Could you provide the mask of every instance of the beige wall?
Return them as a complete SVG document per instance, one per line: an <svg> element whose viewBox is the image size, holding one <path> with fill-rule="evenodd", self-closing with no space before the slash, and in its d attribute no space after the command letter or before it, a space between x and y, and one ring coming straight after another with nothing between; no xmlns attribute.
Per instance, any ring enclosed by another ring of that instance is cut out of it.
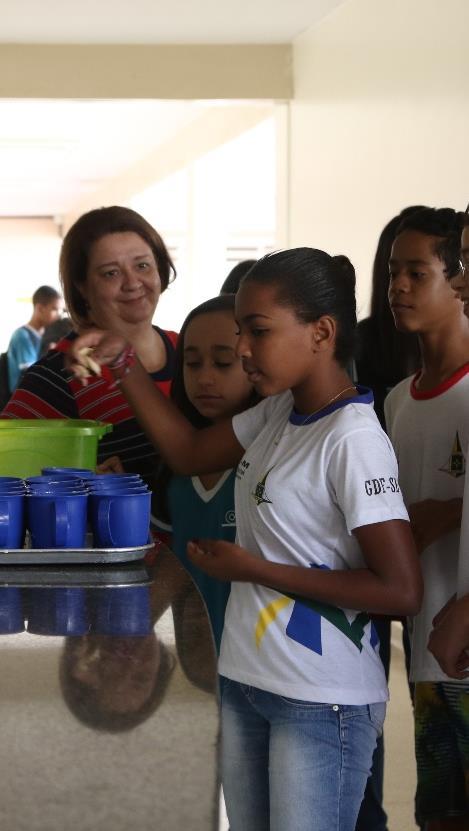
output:
<svg viewBox="0 0 469 831"><path fill-rule="evenodd" d="M198 99L250 99L289 98L291 94L291 48L290 44L160 45L0 44L0 97L53 98L121 98Z"/></svg>
<svg viewBox="0 0 469 831"><path fill-rule="evenodd" d="M385 222L404 206L417 203L464 208L469 198L469 2L462 0L349 0L315 27L302 34L294 43L294 99L291 109L290 160L290 244L319 246L333 253L348 253L357 268L359 280L358 302L362 315L367 311L371 265L378 235Z"/></svg>

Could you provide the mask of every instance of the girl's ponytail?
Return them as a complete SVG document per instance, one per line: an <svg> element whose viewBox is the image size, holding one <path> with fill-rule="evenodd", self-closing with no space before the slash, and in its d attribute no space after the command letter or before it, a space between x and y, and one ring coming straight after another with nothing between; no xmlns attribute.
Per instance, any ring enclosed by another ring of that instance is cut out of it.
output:
<svg viewBox="0 0 469 831"><path fill-rule="evenodd" d="M349 258L344 255L336 255L331 258L333 263L340 271L342 276L349 280L353 289L355 289L356 281L356 276L354 267Z"/></svg>

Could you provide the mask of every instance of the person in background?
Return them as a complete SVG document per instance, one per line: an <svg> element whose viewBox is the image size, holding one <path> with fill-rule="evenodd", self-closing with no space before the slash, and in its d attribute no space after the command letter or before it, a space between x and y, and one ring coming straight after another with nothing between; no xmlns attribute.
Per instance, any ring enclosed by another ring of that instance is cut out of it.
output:
<svg viewBox="0 0 469 831"><path fill-rule="evenodd" d="M159 298L175 274L175 269L161 236L142 216L127 207L111 206L90 211L80 217L68 231L63 241L60 257L60 276L67 308L75 328L38 362L30 367L2 413L1 418L50 418L93 419L113 424L113 430L102 439L98 448L98 462L102 473L111 470L139 473L151 487L158 462L158 455L141 428L111 374L106 370L84 388L65 368L64 357L79 333L93 326L111 327L131 342L154 385L168 396L174 369L176 333L164 330L152 323Z"/></svg>
<svg viewBox="0 0 469 831"><path fill-rule="evenodd" d="M421 610L411 621L411 679L415 684L414 710L417 769L416 815L418 823L428 831L467 829L469 821L469 687L467 680L456 681L445 674L427 647L433 620L457 591L459 539L469 431L469 326L462 304L449 281L460 272L459 257L463 214L448 208L438 209L427 208L406 217L398 228L390 259L389 299L397 329L418 335L422 354L422 371L398 384L390 393L385 402L386 425L398 459L400 480L424 574L424 598Z"/></svg>
<svg viewBox="0 0 469 831"><path fill-rule="evenodd" d="M413 333L399 332L395 326L388 299L389 271L389 259L397 228L405 217L422 208L422 206L411 206L404 209L387 223L380 235L373 264L371 306L370 315L358 323L355 362L355 376L358 383L373 389L374 407L381 425L385 430L384 409L384 400L391 388L420 367L420 351L417 335ZM355 831L387 831L387 816L383 806L384 754L384 738L380 736L374 754L371 774L368 780ZM389 678L391 619L382 617L374 620L380 641L380 654L387 678ZM407 664L410 660L410 648L406 627L404 623L404 645Z"/></svg>
<svg viewBox="0 0 469 831"><path fill-rule="evenodd" d="M225 279L220 290L220 294L236 294L239 287L240 282L244 276L257 261L254 259L248 259L239 262L233 267Z"/></svg>
<svg viewBox="0 0 469 831"><path fill-rule="evenodd" d="M439 663L442 669L449 677L461 680L469 676L469 543L469 487L466 480L463 507L458 565L458 600L455 596L434 618L432 630L429 637L428 648ZM460 272L451 279L451 284L464 306L464 312L469 318L469 205L466 209L461 240Z"/></svg>
<svg viewBox="0 0 469 831"><path fill-rule="evenodd" d="M214 578L232 581L220 652L222 727L222 782L232 831L306 831L314 825L315 831L353 831L371 766L372 753L383 722L388 691L370 613L415 614L421 599L421 574L407 515L398 486L396 459L373 410L371 392L354 386L344 368L351 357L356 323L355 274L349 259L314 249L301 248L272 254L259 261L244 278L236 297L236 316L240 329L237 351L250 382L264 399L255 407L198 431L175 407L152 387L128 344L120 336L96 330L83 335L72 348L68 361L79 377L86 366L83 348L94 348L94 361L109 365L150 436L174 471L183 475L209 473L237 466L235 493L238 545L221 539L190 542L187 552L193 563Z"/></svg>
<svg viewBox="0 0 469 831"><path fill-rule="evenodd" d="M195 427L202 428L234 415L254 403L255 394L236 352L238 329L234 316L235 295L231 294L214 297L198 306L189 313L180 331L176 356L176 364L171 396L181 411ZM161 491L165 496L168 523L155 523L172 534L168 544L191 575L205 601L212 626L216 647L219 651L230 584L212 578L193 565L187 556L187 544L191 539L208 537L224 539L234 543L236 531L234 500L235 469L230 469L198 476L185 476L169 475L169 484L159 489L159 482L155 483L156 496Z"/></svg>
<svg viewBox="0 0 469 831"><path fill-rule="evenodd" d="M10 391L14 392L23 374L39 357L41 341L45 328L61 316L63 303L60 293L55 289L46 285L37 288L32 297L33 313L28 323L15 330L10 339L8 347L8 376Z"/></svg>
<svg viewBox="0 0 469 831"><path fill-rule="evenodd" d="M421 364L419 343L416 333L399 332L396 328L388 300L389 272L389 258L398 227L404 218L425 206L411 206L404 209L390 220L382 231L379 238L372 271L372 287L370 315L359 322L357 326L357 341L355 361L358 382L373 389L375 410L381 424L385 430L384 409L384 400L391 389L402 380L417 371Z"/></svg>

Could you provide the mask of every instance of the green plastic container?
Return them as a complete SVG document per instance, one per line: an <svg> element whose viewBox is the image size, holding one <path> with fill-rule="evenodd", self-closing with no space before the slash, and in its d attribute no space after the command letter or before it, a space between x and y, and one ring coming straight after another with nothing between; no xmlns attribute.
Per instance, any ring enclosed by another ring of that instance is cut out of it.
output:
<svg viewBox="0 0 469 831"><path fill-rule="evenodd" d="M0 475L10 475L24 477L40 474L42 466L68 466L94 469L96 466L98 442L101 437L112 430L112 425L90 420L68 419L31 420L11 419L0 419Z"/></svg>

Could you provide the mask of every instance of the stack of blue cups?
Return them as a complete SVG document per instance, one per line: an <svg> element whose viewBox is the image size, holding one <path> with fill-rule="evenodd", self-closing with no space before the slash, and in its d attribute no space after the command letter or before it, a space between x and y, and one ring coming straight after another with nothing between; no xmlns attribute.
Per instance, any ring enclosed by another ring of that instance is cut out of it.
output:
<svg viewBox="0 0 469 831"><path fill-rule="evenodd" d="M57 472L27 478L28 494L26 499L27 511L27 523L31 536L31 547L37 549L51 549L84 548L87 526L87 513L88 485L76 474L57 471Z"/></svg>
<svg viewBox="0 0 469 831"><path fill-rule="evenodd" d="M94 537L95 548L127 548L143 546L148 542L151 504L151 493L138 474L110 474L99 476L88 482L89 490L89 515Z"/></svg>
<svg viewBox="0 0 469 831"><path fill-rule="evenodd" d="M24 542L25 526L25 496L27 492L27 488L24 480L16 477L6 476L0 476L0 549L17 549L22 548Z"/></svg>
<svg viewBox="0 0 469 831"><path fill-rule="evenodd" d="M24 544L25 527L30 530L32 549L68 549L85 547L88 519L90 523L96 548L130 548L144 546L149 540L151 493L138 474L114 474L98 475L90 470L74 468L43 468L42 475L23 480L17 477L0 477L0 549L21 549Z"/></svg>
<svg viewBox="0 0 469 831"><path fill-rule="evenodd" d="M7 549L17 549L22 547L25 533L25 499L26 487L24 481L16 477L6 476L0 476L0 548ZM0 634L11 634L18 633L24 630L24 624L21 589L13 587L0 587Z"/></svg>

